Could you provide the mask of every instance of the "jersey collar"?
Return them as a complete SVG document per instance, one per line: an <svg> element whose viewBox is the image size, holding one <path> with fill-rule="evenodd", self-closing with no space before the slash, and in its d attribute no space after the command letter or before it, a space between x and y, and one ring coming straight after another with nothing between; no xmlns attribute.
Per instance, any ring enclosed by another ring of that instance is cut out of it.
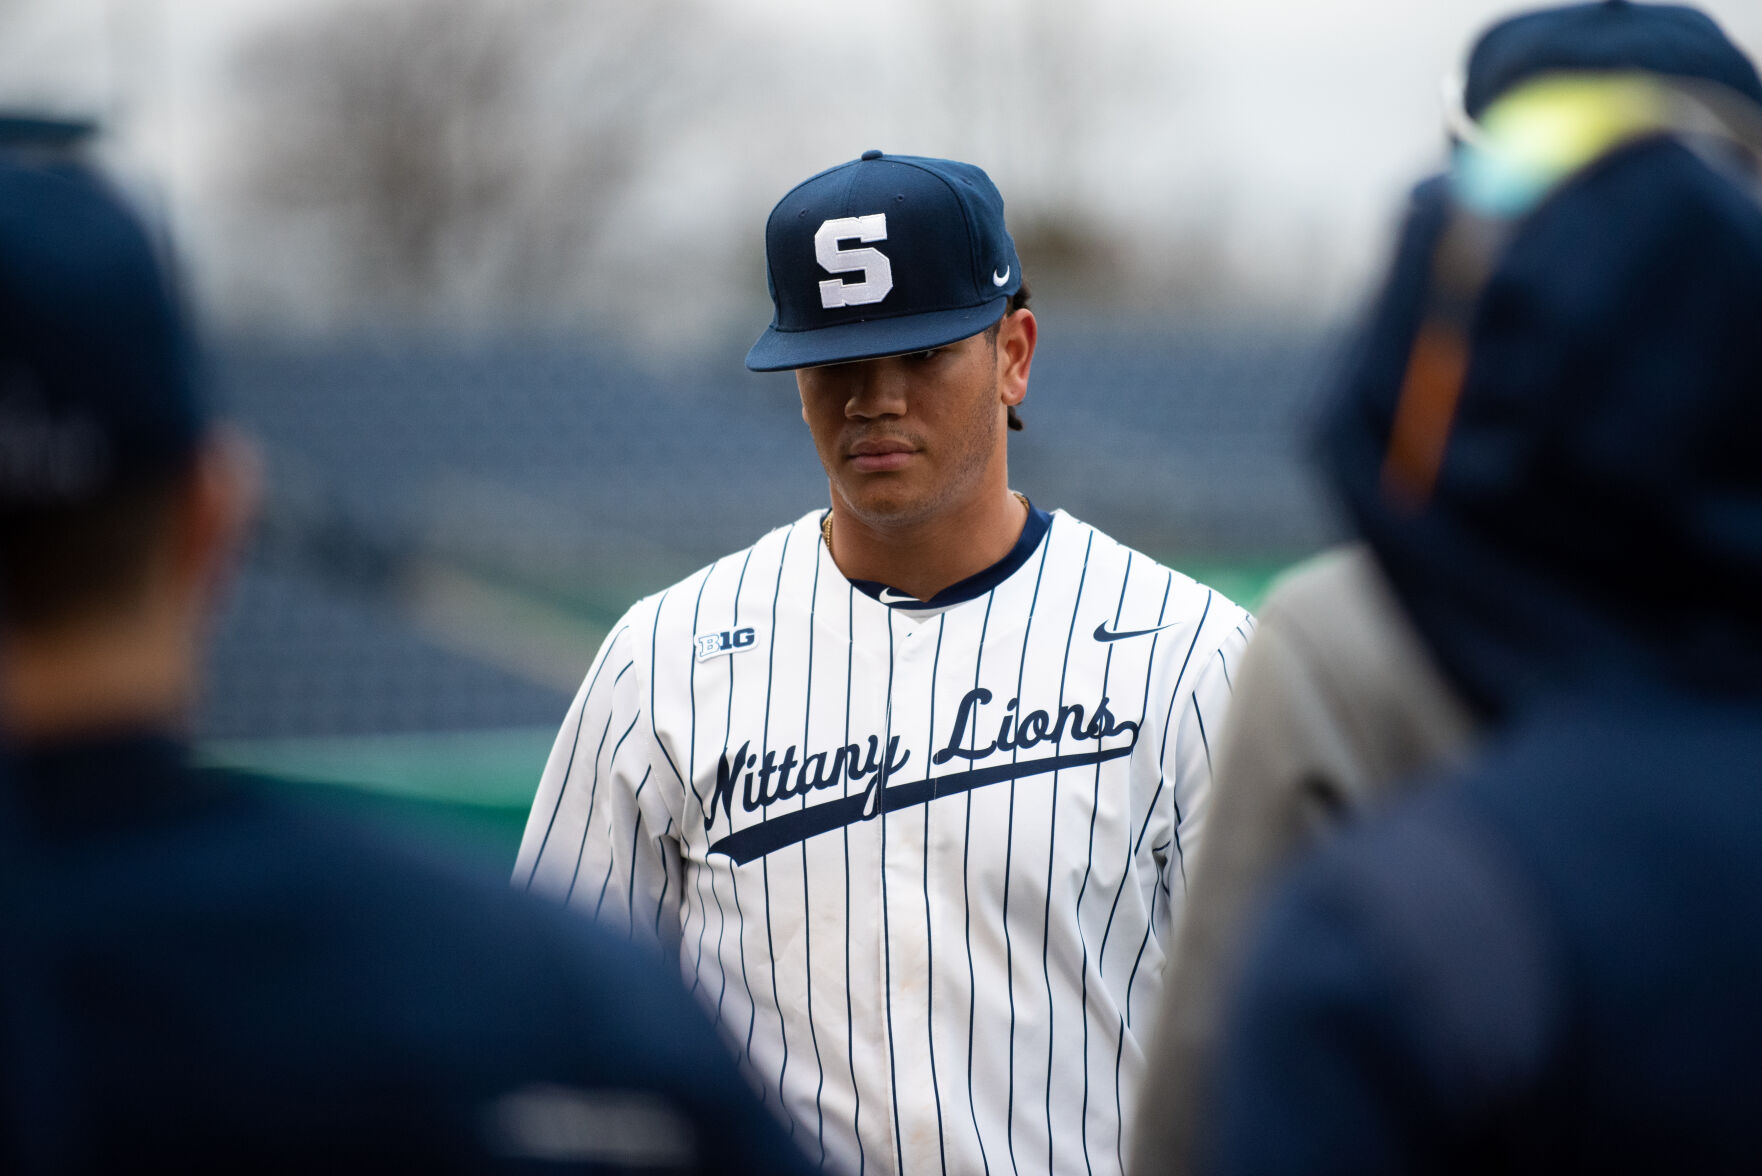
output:
<svg viewBox="0 0 1762 1176"><path fill-rule="evenodd" d="M1014 546L1004 557L989 567L942 590L927 600L920 600L903 591L877 581L856 579L849 581L855 588L876 601L892 609L915 612L947 608L982 596L1010 577L1034 554L1050 528L1052 517L1049 513L1033 506L1030 501L1027 521Z"/></svg>

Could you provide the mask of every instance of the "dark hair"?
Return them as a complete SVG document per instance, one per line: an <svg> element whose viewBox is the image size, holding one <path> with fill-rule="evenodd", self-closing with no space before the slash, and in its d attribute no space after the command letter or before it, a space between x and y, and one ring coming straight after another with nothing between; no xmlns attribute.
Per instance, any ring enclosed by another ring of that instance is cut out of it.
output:
<svg viewBox="0 0 1762 1176"><path fill-rule="evenodd" d="M1006 314L1012 314L1028 307L1031 296L1031 291L1025 279L1015 294L1011 295L1008 303ZM1012 430L1020 431L1025 427L1014 405L1007 407L1007 427ZM995 323L987 329L987 336L994 344L1000 329L1000 323Z"/></svg>
<svg viewBox="0 0 1762 1176"><path fill-rule="evenodd" d="M0 510L0 629L31 633L51 631L130 604L144 588L154 552L167 527L176 498L189 479L187 470L110 490L95 498L74 504Z"/></svg>

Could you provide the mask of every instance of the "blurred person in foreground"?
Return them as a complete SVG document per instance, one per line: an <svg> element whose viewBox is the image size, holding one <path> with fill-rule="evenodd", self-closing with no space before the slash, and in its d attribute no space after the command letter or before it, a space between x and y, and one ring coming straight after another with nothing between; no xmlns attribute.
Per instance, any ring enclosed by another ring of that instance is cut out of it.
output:
<svg viewBox="0 0 1762 1176"><path fill-rule="evenodd" d="M89 170L27 149L0 151L0 963L0 1169L23 1172L146 1170L573 1170L599 1172L791 1172L801 1163L750 1095L675 979L579 921L488 880L469 880L193 765L187 740L205 628L253 505L254 466L248 449L204 410L176 301L141 227Z"/></svg>
<svg viewBox="0 0 1762 1176"><path fill-rule="evenodd" d="M1361 813L1411 790L1426 769L1458 764L1469 754L1484 716L1445 675L1417 633L1369 547L1361 542L1333 549L1297 567L1276 582L1259 612L1260 626L1235 678L1235 703L1217 748L1218 790L1203 852L1194 856L1192 895L1175 957L1147 1085L1147 1103L1163 1110L1138 1121L1135 1169L1146 1173L1189 1170L1194 1137L1204 1129L1221 1013L1239 962L1249 919L1267 883L1305 851ZM1538 10L1498 22L1476 41L1459 84L1451 87L1449 126L1458 145L1479 136L1479 120L1499 96L1546 73L1597 73L1622 67L1722 86L1762 107L1762 80L1749 60L1706 15L1692 8L1613 1ZM1416 186L1388 278L1343 372L1343 387L1394 394L1404 381L1436 247L1450 211L1450 179L1437 175Z"/></svg>
<svg viewBox="0 0 1762 1176"><path fill-rule="evenodd" d="M1540 76L1495 101L1451 172L1448 211L1420 298L1405 381L1354 385L1330 426L1331 458L1350 509L1432 657L1486 723L1488 737L1463 766L1434 774L1410 799L1331 842L1281 886L1258 930L1228 1024L1204 1171L1226 1173L1762 1171L1762 1118L1754 1073L1762 1034L1762 586L1762 204L1758 198L1762 111L1735 90L1651 73Z"/></svg>

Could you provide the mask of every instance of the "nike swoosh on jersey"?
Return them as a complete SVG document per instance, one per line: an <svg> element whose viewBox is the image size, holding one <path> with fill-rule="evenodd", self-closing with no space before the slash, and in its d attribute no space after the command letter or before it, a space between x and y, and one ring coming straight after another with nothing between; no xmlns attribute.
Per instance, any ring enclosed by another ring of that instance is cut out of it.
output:
<svg viewBox="0 0 1762 1176"><path fill-rule="evenodd" d="M918 598L889 587L881 589L878 598L883 604L909 604L916 605L924 603Z"/></svg>
<svg viewBox="0 0 1762 1176"><path fill-rule="evenodd" d="M1094 639L1099 642L1112 642L1150 634L1180 625L1185 622L1176 622L1142 630L1128 631L1111 631L1107 630L1104 622L1098 625L1093 635Z"/></svg>

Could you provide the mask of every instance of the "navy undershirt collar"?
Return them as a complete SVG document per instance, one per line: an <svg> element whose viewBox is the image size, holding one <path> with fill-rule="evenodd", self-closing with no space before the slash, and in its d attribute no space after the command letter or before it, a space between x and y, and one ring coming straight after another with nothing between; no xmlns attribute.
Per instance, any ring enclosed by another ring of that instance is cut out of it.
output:
<svg viewBox="0 0 1762 1176"><path fill-rule="evenodd" d="M911 611L946 608L984 595L1018 570L1033 554L1050 528L1052 516L1030 504L1028 518L1016 543L1004 557L989 567L942 590L928 600L920 600L902 591L877 581L852 579L851 584L866 595L890 608Z"/></svg>

